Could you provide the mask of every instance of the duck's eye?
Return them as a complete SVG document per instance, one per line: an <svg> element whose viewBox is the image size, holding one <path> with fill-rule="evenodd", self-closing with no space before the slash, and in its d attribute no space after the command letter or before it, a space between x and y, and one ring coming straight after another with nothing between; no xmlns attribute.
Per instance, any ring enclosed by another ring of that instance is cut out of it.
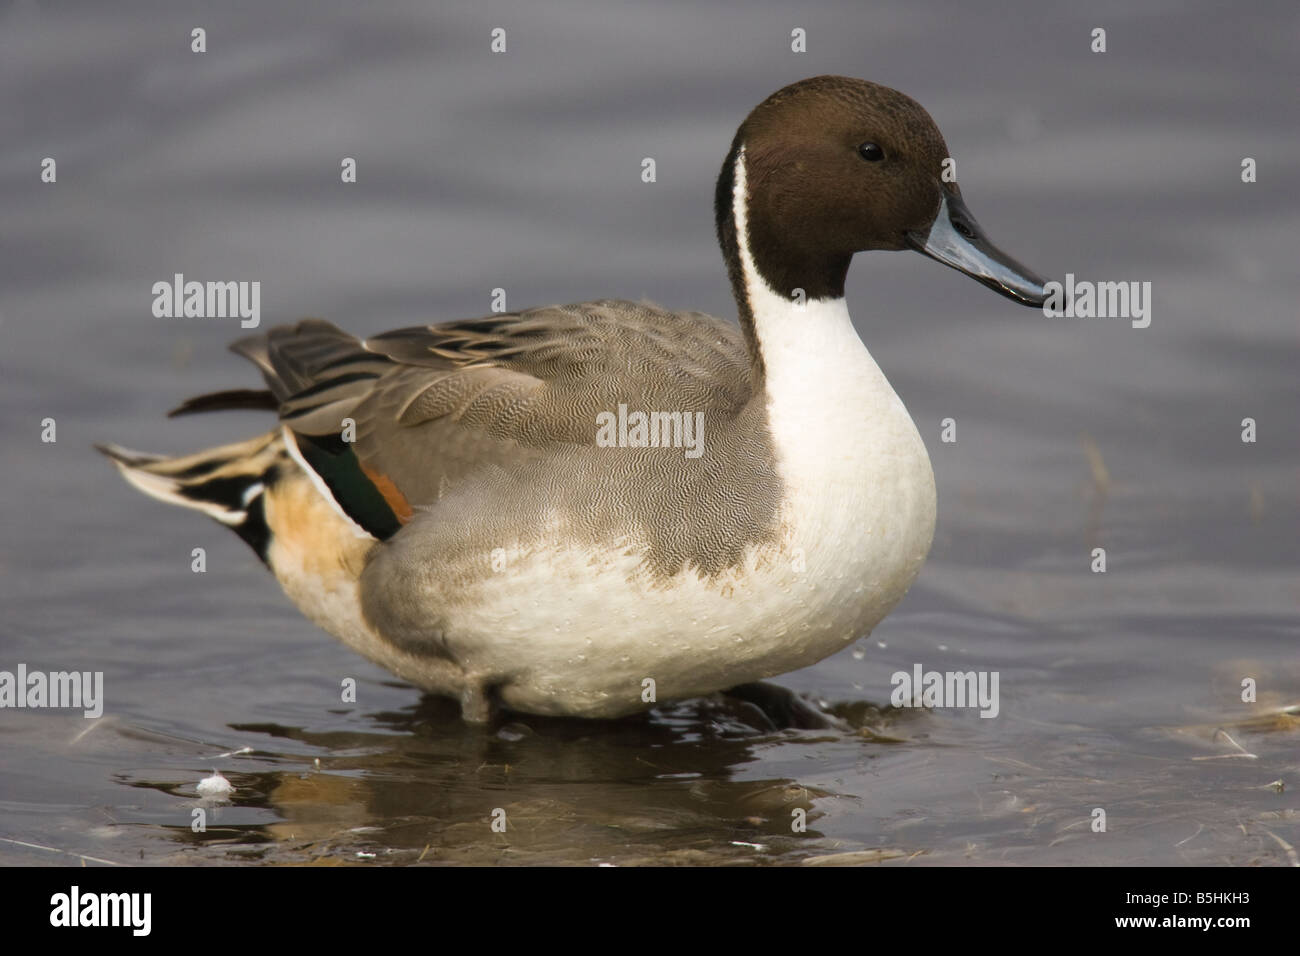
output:
<svg viewBox="0 0 1300 956"><path fill-rule="evenodd" d="M881 147L874 143L867 142L860 145L858 148L859 155L865 160L871 162L877 162L882 161L885 157L884 151Z"/></svg>

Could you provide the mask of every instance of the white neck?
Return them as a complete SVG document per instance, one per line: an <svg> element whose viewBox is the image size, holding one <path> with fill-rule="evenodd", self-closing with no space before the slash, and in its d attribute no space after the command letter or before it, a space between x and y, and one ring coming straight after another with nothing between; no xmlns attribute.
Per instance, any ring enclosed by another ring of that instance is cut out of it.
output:
<svg viewBox="0 0 1300 956"><path fill-rule="evenodd" d="M738 152L734 174L733 210L744 283L765 374L768 422L786 488L790 518L802 547L821 553L827 574L842 578L854 557L867 562L856 570L882 581L881 595L901 596L929 546L935 511L933 476L925 448L909 414L855 331L844 298L795 302L776 293L758 272L749 246L744 148Z"/></svg>
<svg viewBox="0 0 1300 956"><path fill-rule="evenodd" d="M757 269L750 247L747 225L748 197L744 146L737 153L734 172L733 211L745 291L766 376L769 401L774 406L804 406L796 410L824 417L847 404L855 416L870 414L882 404L902 406L855 330L844 298L795 301L775 292Z"/></svg>

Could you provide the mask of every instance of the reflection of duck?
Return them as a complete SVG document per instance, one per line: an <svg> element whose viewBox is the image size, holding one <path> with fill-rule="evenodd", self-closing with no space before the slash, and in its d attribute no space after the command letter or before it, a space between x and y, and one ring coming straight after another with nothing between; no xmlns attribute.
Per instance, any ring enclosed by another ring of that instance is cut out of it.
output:
<svg viewBox="0 0 1300 956"><path fill-rule="evenodd" d="M258 752L280 763L281 770L259 779L264 808L278 818L258 829L275 842L264 861L355 862L358 851L376 854L374 863L477 864L705 863L797 860L828 849L818 825L838 794L807 781L751 773L760 759L801 760L813 737L774 735L749 724L754 712L728 697L713 696L660 707L652 714L600 722L535 717L503 726L493 734L469 732L442 700L428 696L415 706L366 717L357 730L324 732L274 725L236 729L270 735ZM323 772L300 771L303 750L321 752ZM791 831L792 810L806 813L807 832ZM836 738L854 753L861 738L848 735ZM506 831L490 826L498 809Z"/></svg>
<svg viewBox="0 0 1300 956"><path fill-rule="evenodd" d="M906 592L928 552L935 520L935 489L926 449L904 407L854 331L843 297L847 267L858 250L916 248L1025 304L1041 304L1042 282L990 245L943 173L948 148L926 111L897 91L859 80L822 76L785 87L758 106L739 128L718 180L717 230L739 311L740 324L623 301L590 302L403 330L361 341L320 320L310 320L235 344L264 373L269 392L224 392L191 400L179 412L250 407L278 410L282 427L258 439L170 460L106 447L129 481L154 497L201 510L232 527L256 549L304 613L359 652L427 690L460 698L469 719L484 719L493 698L520 712L607 717L633 712L658 701L705 693L810 665L871 630ZM699 456L684 453L679 432L685 416L698 423ZM624 424L614 448L596 438L615 413ZM661 415L633 421L626 408Z"/></svg>

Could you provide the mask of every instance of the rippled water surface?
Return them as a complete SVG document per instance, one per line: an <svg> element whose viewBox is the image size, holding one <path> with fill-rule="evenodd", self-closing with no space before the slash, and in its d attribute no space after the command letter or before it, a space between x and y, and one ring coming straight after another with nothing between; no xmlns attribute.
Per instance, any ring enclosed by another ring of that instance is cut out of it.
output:
<svg viewBox="0 0 1300 956"><path fill-rule="evenodd" d="M96 722L62 712L0 711L0 862L73 863L465 863L1294 864L1300 839L1297 317L1300 208L1295 4L1099 4L1084 17L1070 4L773 3L618 7L577 0L536 7L413 4L0 4L0 600L0 668L103 670L107 712ZM511 307L615 296L734 315L712 231L712 181L738 121L761 97L793 79L826 71L865 76L915 95L943 127L969 205L1000 245L1044 274L1152 282L1151 328L1114 320L1048 320L912 253L859 256L847 292L859 331L917 420L935 465L941 510L933 554L910 595L870 637L778 683L839 715L835 729L772 729L748 707L722 698L667 705L644 717L608 723L509 717L482 729L353 655L300 617L241 542L215 523L147 500L124 485L90 446L102 440L155 451L186 451L254 434L265 423L240 414L166 421L162 413L191 393L256 384L252 369L224 351L236 321L154 319L150 286L173 275L261 280L264 326L314 313L360 333L487 312L492 288L506 287ZM923 667L1000 673L1000 714L889 708L891 673ZM194 786L217 768L237 787L229 803L201 805ZM339 184L340 157L357 157L358 183ZM1090 53L1088 31L1106 26L1109 52ZM507 54L488 53L489 30L507 29ZM207 28L208 53L189 52L191 27ZM43 157L57 158L57 184L38 181ZM788 51L794 26L808 30L808 53ZM657 159L658 183L640 182L642 157ZM1258 161L1258 183L1241 183L1242 157ZM191 572L192 548L207 549L207 573ZM345 677L357 679L357 703L339 702ZM957 442L940 442L940 421L957 420ZM45 417L57 420L57 444L39 440ZM1107 549L1106 574L1089 570L1095 547ZM1258 442L1240 441L1246 417L1257 421Z"/></svg>

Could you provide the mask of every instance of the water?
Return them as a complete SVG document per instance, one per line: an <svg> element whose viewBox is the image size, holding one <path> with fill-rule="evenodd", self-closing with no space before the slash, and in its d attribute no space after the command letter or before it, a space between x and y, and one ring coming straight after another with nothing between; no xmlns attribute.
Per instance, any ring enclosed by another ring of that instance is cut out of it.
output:
<svg viewBox="0 0 1300 956"><path fill-rule="evenodd" d="M103 670L108 704L98 723L62 712L0 711L0 840L0 862L156 862L569 863L1190 864L1290 864L1300 843L1298 717L1281 709L1300 702L1296 395L1299 201L1294 5L1100 5L1085 22L1065 3L974 11L964 4L824 4L795 11L782 3L618 9L576 1L558 6L441 10L422 3L227 5L9 3L0 8L0 365L2 510L0 668ZM173 275L263 282L263 325L319 314L359 333L487 312L492 288L505 287L511 308L613 295L733 315L712 231L711 185L736 125L753 103L787 82L823 71L860 75L899 87L924 103L944 130L970 207L1001 247L1044 274L1153 282L1152 327L1111 320L1049 321L911 253L859 256L847 291L861 333L918 422L935 464L941 512L933 553L912 593L869 639L779 683L832 706L848 730L758 730L744 708L711 699L666 706L649 716L606 724L516 717L481 730L345 650L300 617L243 545L220 526L138 496L90 448L96 440L174 452L249 436L263 424L247 414L167 421L162 412L189 394L256 383L250 368L223 351L237 321L154 319L150 286ZM925 669L999 671L1001 714L888 708L892 672ZM197 782L217 768L237 786L232 803L205 807L207 832L192 831ZM1089 29L1107 27L1109 53L1089 53ZM808 30L808 54L788 53L792 26ZM209 53L189 52L189 29L207 28ZM358 159L358 183L339 183L341 157ZM493 26L507 28L507 54L487 52ZM57 158L58 183L38 182L42 157ZM657 159L658 183L640 183L642 157ZM1239 181L1244 156L1258 160L1258 183ZM38 440L44 417L57 420L57 444ZM357 703L339 701L343 678L358 680ZM1093 547L1106 548L1107 573L1089 571ZM192 548L207 549L207 573L191 573ZM1239 440L1244 417L1257 420L1258 442ZM957 443L938 440L946 417L957 419ZM1258 702L1241 701L1242 679L1258 682Z"/></svg>

